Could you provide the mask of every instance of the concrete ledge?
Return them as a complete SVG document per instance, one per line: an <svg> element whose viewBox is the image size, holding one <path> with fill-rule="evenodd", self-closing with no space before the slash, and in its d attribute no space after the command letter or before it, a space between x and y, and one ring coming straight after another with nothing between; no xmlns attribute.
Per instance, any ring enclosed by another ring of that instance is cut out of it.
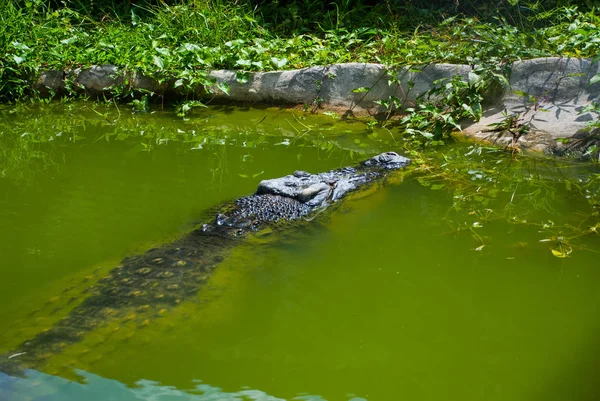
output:
<svg viewBox="0 0 600 401"><path fill-rule="evenodd" d="M506 90L500 97L491 101L491 106L485 111L482 119L476 123L466 124L463 128L466 135L493 142L506 143L514 141L511 135L498 136L498 132L492 131L489 124L497 123L503 120L506 115L519 115L520 122L528 124L531 128L530 134L521 136L517 141L521 146L537 150L561 153L572 149L585 147L592 134L587 129L587 123L598 117L589 113L581 113L582 109L591 102L600 100L600 83L590 85L590 79L600 72L598 63L593 63L587 59L569 59L556 57L527 60L513 63L510 81L511 90Z"/></svg>
<svg viewBox="0 0 600 401"><path fill-rule="evenodd" d="M203 88L194 89L192 94L222 102L291 105L304 105L358 114L376 114L386 110L376 102L393 96L399 99L405 107L413 105L418 96L432 89L435 81L444 78L449 79L457 75L466 77L472 68L467 65L434 64L418 67L389 70L380 64L346 63L297 70L247 73L247 82L238 82L235 70L217 70L209 73L209 79L229 85L229 95L214 87L207 94ZM512 135L501 135L489 125L502 121L507 114L519 116L519 122L529 124L532 132L517 139L520 146L545 151L563 151L576 143L584 143L591 134L586 130L588 122L597 117L589 113L581 114L583 107L600 98L600 82L590 86L590 79L600 73L599 64L587 59L573 59L552 57L513 62L509 89L489 96L483 118L478 123L466 122L462 124L464 133L469 136L497 143L514 143L515 139ZM170 82L161 82L139 72L129 73L112 64L68 71L47 71L40 74L35 86L42 94L65 92L67 84L76 90L95 96L109 95L117 86L124 85L133 89L150 91L160 95L183 96Z"/></svg>

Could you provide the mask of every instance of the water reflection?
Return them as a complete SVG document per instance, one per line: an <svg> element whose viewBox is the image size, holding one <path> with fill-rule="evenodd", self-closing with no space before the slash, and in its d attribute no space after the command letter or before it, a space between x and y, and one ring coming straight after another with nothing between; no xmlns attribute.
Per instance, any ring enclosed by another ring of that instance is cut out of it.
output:
<svg viewBox="0 0 600 401"><path fill-rule="evenodd" d="M109 379L81 370L75 371L82 378L81 382L70 381L58 376L53 376L34 370L27 370L25 378L13 377L0 373L0 401L82 401L105 401L112 400L127 401L131 400L164 401L280 401L284 399L269 395L262 391L251 389L245 389L235 392L227 392L219 388L198 381L191 390L181 390L171 386L164 386L157 382L143 379L136 382L136 387L131 388L118 381ZM305 401L307 398L297 398Z"/></svg>

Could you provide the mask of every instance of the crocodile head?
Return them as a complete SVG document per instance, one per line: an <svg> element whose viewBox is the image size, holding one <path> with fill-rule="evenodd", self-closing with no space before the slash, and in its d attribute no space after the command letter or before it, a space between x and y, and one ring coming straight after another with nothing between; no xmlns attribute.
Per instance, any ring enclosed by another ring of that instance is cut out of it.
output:
<svg viewBox="0 0 600 401"><path fill-rule="evenodd" d="M410 164L411 160L405 157L401 156L394 152L387 152L376 156L363 162L363 166L374 168L381 168L389 170L394 170L402 168L407 166Z"/></svg>
<svg viewBox="0 0 600 401"><path fill-rule="evenodd" d="M382 175L387 170L394 170L402 168L410 164L410 159L399 155L394 152L386 152L367 160L355 168L349 167L318 174L311 174L304 171L297 171L293 174L280 178L260 181L256 194L261 195L267 194L281 196L294 199L311 207L322 207L343 197L350 192Z"/></svg>

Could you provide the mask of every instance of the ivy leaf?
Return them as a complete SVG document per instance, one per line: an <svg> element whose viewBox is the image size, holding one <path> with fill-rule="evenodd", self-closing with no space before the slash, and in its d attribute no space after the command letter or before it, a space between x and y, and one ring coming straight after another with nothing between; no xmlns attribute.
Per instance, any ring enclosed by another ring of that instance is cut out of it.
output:
<svg viewBox="0 0 600 401"><path fill-rule="evenodd" d="M26 45L21 43L17 41L15 41L11 42L11 44L15 49L20 50L23 52L26 52L31 51L31 48Z"/></svg>
<svg viewBox="0 0 600 401"><path fill-rule="evenodd" d="M508 88L510 87L510 84L508 80L504 75L496 73L492 73L493 76L504 86Z"/></svg>
<svg viewBox="0 0 600 401"><path fill-rule="evenodd" d="M475 114L472 108L470 108L472 107L468 105L464 103L463 102L462 106L470 115L474 116Z"/></svg>
<svg viewBox="0 0 600 401"><path fill-rule="evenodd" d="M244 40L240 39L236 39L238 40L229 41L224 43L225 45L226 46L230 48L236 48L241 46L245 43Z"/></svg>
<svg viewBox="0 0 600 401"><path fill-rule="evenodd" d="M273 63L276 68L280 69L284 67L288 62L288 59L286 58L281 58L272 57L270 61Z"/></svg>
<svg viewBox="0 0 600 401"><path fill-rule="evenodd" d="M468 75L469 83L473 84L477 83L482 79L480 75L475 73L475 72L472 71L468 73Z"/></svg>
<svg viewBox="0 0 600 401"><path fill-rule="evenodd" d="M164 64L163 60L159 57L155 55L153 55L153 59L154 63L158 68L163 69L164 69Z"/></svg>
<svg viewBox="0 0 600 401"><path fill-rule="evenodd" d="M155 50L160 54L164 56L170 56L170 52L168 48L166 48L156 47Z"/></svg>
<svg viewBox="0 0 600 401"><path fill-rule="evenodd" d="M245 71L237 71L236 74L236 81L243 84L247 83L249 81L249 77L250 77L249 73Z"/></svg>
<svg viewBox="0 0 600 401"><path fill-rule="evenodd" d="M201 50L200 46L190 43L184 43L182 46L181 45L177 51L177 52L182 53L187 51L188 52L197 52Z"/></svg>
<svg viewBox="0 0 600 401"><path fill-rule="evenodd" d="M252 61L247 59L238 59L236 62L236 64L241 66L248 67L252 65Z"/></svg>
<svg viewBox="0 0 600 401"><path fill-rule="evenodd" d="M226 82L221 82L216 84L216 87L227 95L231 94L230 93L230 87L228 83Z"/></svg>

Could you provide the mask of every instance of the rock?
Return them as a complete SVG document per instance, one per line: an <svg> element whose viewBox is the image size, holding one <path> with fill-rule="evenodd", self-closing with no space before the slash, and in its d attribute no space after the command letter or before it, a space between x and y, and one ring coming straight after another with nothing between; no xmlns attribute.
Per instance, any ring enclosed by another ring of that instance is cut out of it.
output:
<svg viewBox="0 0 600 401"><path fill-rule="evenodd" d="M124 79L123 75L120 72L118 67L113 65L103 65L101 66L93 66L87 69L81 70L77 75L75 80L76 84L92 95L98 95L106 92L118 85L123 83Z"/></svg>
<svg viewBox="0 0 600 401"><path fill-rule="evenodd" d="M492 130L491 124L502 122L508 114L518 116L521 124L527 124L530 128L530 133L521 136L518 140L518 145L535 150L550 152L561 152L573 146L587 142L579 140L588 136L587 123L595 117L589 113L581 114L582 109L600 96L600 84L589 85L590 79L599 72L599 65L587 59L574 59L551 57L520 61L513 64L510 82L511 88L503 93L499 98L492 100L490 109L484 111L484 116L480 122L468 126L463 130L467 135L495 143L509 143L514 141L513 136L509 134L500 136L501 132Z"/></svg>
<svg viewBox="0 0 600 401"><path fill-rule="evenodd" d="M327 67L312 67L299 70L249 73L247 83L238 82L235 71L225 70L212 71L208 76L219 82L223 82L229 84L229 95L216 88L212 88L213 93L207 96L217 99L238 102L272 103L295 104L311 103L317 94L318 82L322 82L326 76L325 71Z"/></svg>
<svg viewBox="0 0 600 401"><path fill-rule="evenodd" d="M590 137L587 123L598 117L589 113L580 114L582 109L600 96L600 82L590 86L590 79L600 73L599 64L587 59L575 59L552 57L513 62L510 80L511 88L499 93L490 94L483 118L477 123L463 122L463 132L468 136L499 144L514 143L536 150L560 152L575 146L588 146ZM388 100L392 96L398 99L403 107L414 105L416 98L432 89L435 81L451 78L458 75L466 77L472 69L470 65L433 64L389 71L384 65L364 63L347 63L328 66L304 68L297 70L247 73L247 83L238 82L235 70L217 70L209 73L209 78L229 86L229 95L213 86L208 92L201 87L191 89L196 96L223 102L288 105L305 105L309 107L340 110L348 114L356 113L371 114L387 111L377 102ZM184 93L175 88L173 79L161 82L138 71L130 75L112 64L68 71L50 70L41 73L34 86L44 95L65 92L65 76L91 96L108 95L118 84L129 83L132 88L180 97ZM521 136L505 134L489 125L505 121L506 114L531 128L529 133Z"/></svg>
<svg viewBox="0 0 600 401"><path fill-rule="evenodd" d="M137 71L132 74L131 83L132 87L143 90L156 93L158 94L162 94L169 91L169 84L166 82L160 82L156 79L146 75L143 72Z"/></svg>
<svg viewBox="0 0 600 401"><path fill-rule="evenodd" d="M34 83L34 88L39 91L41 96L49 96L53 92L62 92L64 89L64 72L60 70L50 70L41 72L35 84Z"/></svg>

